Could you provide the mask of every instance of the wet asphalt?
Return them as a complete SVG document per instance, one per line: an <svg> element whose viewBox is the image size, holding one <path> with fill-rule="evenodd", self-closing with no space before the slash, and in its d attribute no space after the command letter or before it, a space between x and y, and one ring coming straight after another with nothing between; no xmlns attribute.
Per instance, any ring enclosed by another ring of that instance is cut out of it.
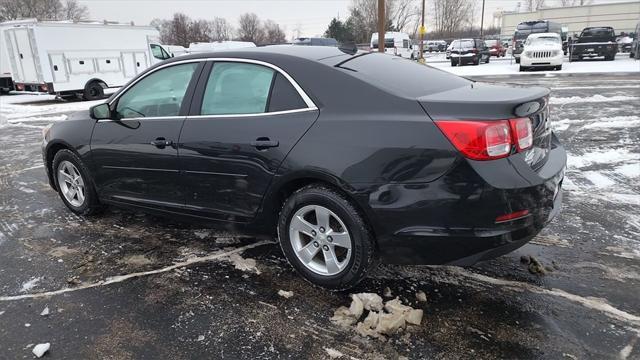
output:
<svg viewBox="0 0 640 360"><path fill-rule="evenodd" d="M344 358L371 359L473 359L480 358L627 359L640 358L640 177L634 166L640 167L640 75L526 76L482 78L486 81L551 86L553 127L569 153L563 212L532 242L510 254L467 268L382 265L353 291L332 293L306 283L290 268L273 238L254 248L255 238L114 208L97 217L81 218L70 213L47 183L40 156L41 129L48 121L33 121L0 127L0 359L34 358L31 351L35 343L52 343L47 358L58 359L329 358L328 348L341 352ZM425 310L422 324L383 340L360 337L353 329L338 327L329 320L336 308L350 303L350 292L373 292L381 295L387 286L406 303ZM155 273L148 273L191 258L214 255L215 259ZM244 269L223 255L238 250L242 259L255 259L257 268ZM531 273L521 258L532 256L545 268L544 273ZM419 289L427 293L427 302L416 302L415 294ZM276 294L281 289L295 293L288 299ZM137 275L104 283L110 276ZM60 290L67 291L44 296L38 294ZM40 315L46 306L50 312L47 316Z"/></svg>

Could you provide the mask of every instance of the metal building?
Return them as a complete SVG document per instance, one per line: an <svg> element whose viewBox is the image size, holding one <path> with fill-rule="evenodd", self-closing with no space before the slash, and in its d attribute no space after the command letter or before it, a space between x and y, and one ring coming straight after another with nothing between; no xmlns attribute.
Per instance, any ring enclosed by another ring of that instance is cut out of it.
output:
<svg viewBox="0 0 640 360"><path fill-rule="evenodd" d="M568 33L571 35L578 33L585 27L598 26L612 26L617 34L624 32L634 32L637 24L640 20L640 1L633 1L631 2L609 3L567 7L546 8L531 12L503 12L501 15L501 35L508 36L513 36L517 25L522 22L536 20L547 20L559 23L568 28Z"/></svg>

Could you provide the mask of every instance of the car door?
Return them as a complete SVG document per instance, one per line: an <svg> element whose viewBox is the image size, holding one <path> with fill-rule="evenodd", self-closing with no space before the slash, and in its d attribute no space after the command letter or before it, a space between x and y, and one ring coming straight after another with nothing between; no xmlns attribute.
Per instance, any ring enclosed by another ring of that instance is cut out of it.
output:
<svg viewBox="0 0 640 360"><path fill-rule="evenodd" d="M171 207L184 206L184 190L180 181L177 144L181 127L185 118L198 75L205 62L187 62L161 67L138 80L110 103L113 115L113 120L99 120L95 125L91 141L91 153L94 165L95 183L101 195L110 200L154 207Z"/></svg>
<svg viewBox="0 0 640 360"><path fill-rule="evenodd" d="M182 130L179 150L186 193L187 209L207 218L236 222L246 222L255 215L274 174L290 150L317 118L319 113L312 101L288 75L270 64L238 59L211 62L201 76L191 108L191 112Z"/></svg>

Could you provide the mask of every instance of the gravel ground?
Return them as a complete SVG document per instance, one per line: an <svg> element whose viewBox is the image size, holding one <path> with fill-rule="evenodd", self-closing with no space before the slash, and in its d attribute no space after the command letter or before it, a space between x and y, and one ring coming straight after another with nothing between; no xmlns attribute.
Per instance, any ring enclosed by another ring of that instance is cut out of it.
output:
<svg viewBox="0 0 640 360"><path fill-rule="evenodd" d="M467 268L381 266L353 292L373 292L382 295L385 288L411 306L425 310L422 324L382 340L362 337L351 328L343 328L329 321L336 307L350 304L349 293L333 293L311 286L295 274L272 239L257 239L112 208L100 217L83 218L72 215L47 184L40 157L41 128L49 121L61 121L72 109L86 107L86 103L61 104L42 97L7 96L0 99L0 115L6 124L0 127L0 359L32 358L31 349L38 343L51 342L50 359L101 358L105 359L278 358L327 358L331 356L362 359L481 358L588 358L609 359L640 358L640 210L640 75L593 75L558 77L528 75L488 78L482 80L544 85L552 88L552 125L570 154L566 181L563 213L531 243L511 254ZM532 256L547 270L533 275L520 258ZM426 293L427 302L418 302L415 295L420 289ZM279 289L294 292L290 299L277 295ZM26 105L31 115L19 115ZM47 307L50 315L39 315Z"/></svg>

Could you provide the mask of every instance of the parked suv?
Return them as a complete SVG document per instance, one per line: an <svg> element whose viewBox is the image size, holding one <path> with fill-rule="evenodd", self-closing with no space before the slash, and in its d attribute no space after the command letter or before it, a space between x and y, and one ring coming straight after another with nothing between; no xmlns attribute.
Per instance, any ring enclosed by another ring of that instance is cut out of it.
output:
<svg viewBox="0 0 640 360"><path fill-rule="evenodd" d="M482 62L489 63L490 57L490 50L482 39L460 39L458 40L454 40L450 46L451 50L450 56L451 62L451 66L463 65L465 63L470 63L474 65L478 65Z"/></svg>
<svg viewBox="0 0 640 360"><path fill-rule="evenodd" d="M588 27L583 29L579 37L570 45L570 60L573 61L581 60L585 58L604 57L604 60L614 60L617 49L616 39L614 29L611 27Z"/></svg>

